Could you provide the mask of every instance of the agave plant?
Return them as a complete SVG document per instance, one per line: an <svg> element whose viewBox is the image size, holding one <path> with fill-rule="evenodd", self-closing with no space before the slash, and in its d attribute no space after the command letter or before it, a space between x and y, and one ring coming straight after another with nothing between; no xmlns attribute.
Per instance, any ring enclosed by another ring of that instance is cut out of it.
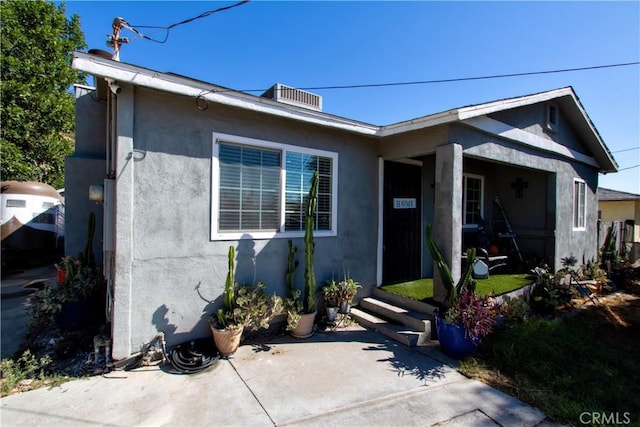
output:
<svg viewBox="0 0 640 427"><path fill-rule="evenodd" d="M443 256L431 234L432 225L427 223L426 231L426 235L428 247L433 259L436 263L446 292L444 303L444 311L446 312L449 308L454 306L462 292L467 289L473 291L475 288L475 281L472 277L473 266L476 256L476 252L475 248L468 249L466 255L467 261L459 281L455 283L449 266Z"/></svg>

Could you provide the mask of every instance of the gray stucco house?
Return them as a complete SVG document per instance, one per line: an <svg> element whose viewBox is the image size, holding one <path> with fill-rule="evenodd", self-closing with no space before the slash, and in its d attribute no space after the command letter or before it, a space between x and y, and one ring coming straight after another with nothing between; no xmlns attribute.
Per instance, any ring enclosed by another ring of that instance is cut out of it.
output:
<svg viewBox="0 0 640 427"><path fill-rule="evenodd" d="M596 257L597 189L599 172L616 172L617 165L571 87L455 109L386 126L376 126L321 112L321 97L278 84L259 97L184 77L118 62L93 54L76 52L72 67L96 77L96 88L77 88L76 152L66 160L67 253L78 253L84 246L88 212L98 215L96 253L103 253L104 269L113 294L111 312L114 359L128 356L159 331L164 331L169 345L208 335L208 317L221 302L229 245L236 246L238 282L266 281L270 290L283 295L288 238L303 249L302 204L312 170L318 170L321 179L316 239L315 270L319 284L346 271L364 286L359 297L381 284L431 276L434 270L424 239L425 224L432 222L436 239L458 277L465 236L483 222L492 235L499 235L501 214L494 199L497 195L507 213L522 255L558 266L561 258L571 254L588 259ZM299 267L297 281L301 287L303 270Z"/></svg>

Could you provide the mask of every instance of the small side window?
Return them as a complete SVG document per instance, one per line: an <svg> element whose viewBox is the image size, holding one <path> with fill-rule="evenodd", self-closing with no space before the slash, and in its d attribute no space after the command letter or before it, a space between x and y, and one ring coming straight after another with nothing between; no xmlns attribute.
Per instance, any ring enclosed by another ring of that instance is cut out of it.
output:
<svg viewBox="0 0 640 427"><path fill-rule="evenodd" d="M573 212L573 230L585 230L586 226L586 183L583 181L578 179L574 179Z"/></svg>
<svg viewBox="0 0 640 427"><path fill-rule="evenodd" d="M559 119L559 110L555 104L547 104L546 113L546 125L547 129L555 133L557 130Z"/></svg>

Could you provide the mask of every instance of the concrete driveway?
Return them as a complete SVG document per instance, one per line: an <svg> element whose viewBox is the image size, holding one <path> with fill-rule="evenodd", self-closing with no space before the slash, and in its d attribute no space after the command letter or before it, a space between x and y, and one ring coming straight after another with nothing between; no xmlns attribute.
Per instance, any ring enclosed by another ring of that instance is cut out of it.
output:
<svg viewBox="0 0 640 427"><path fill-rule="evenodd" d="M303 425L376 426L444 425L451 426L535 426L544 421L544 413L512 397L460 374L436 348L409 348L356 325L343 330L315 334L311 338L298 341L286 335L264 345L244 345L228 360L222 360L208 370L195 375L174 375L155 367L126 371L115 371L106 375L73 381L52 389L40 389L0 399L0 413L3 425L17 426L38 425L57 426L90 425L128 426L133 425L218 426L234 425L267 426Z"/></svg>

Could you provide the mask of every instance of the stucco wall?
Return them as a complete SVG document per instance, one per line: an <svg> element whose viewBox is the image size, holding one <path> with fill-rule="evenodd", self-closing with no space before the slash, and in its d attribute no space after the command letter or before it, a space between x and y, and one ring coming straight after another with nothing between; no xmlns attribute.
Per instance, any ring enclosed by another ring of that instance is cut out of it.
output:
<svg viewBox="0 0 640 427"><path fill-rule="evenodd" d="M549 130L546 126L547 102L531 105L489 114L489 117L526 131L540 137L551 140L582 153L588 154L588 151L579 139L567 119L563 113L561 104L554 103L559 110L558 124L555 131Z"/></svg>
<svg viewBox="0 0 640 427"><path fill-rule="evenodd" d="M331 277L341 278L344 267L354 279L362 283L364 294L375 284L376 272L377 210L377 141L249 112L211 104L206 111L198 109L194 100L138 88L135 92L133 148L127 167L133 170L132 191L132 251L130 284L119 283L115 286L130 286L129 306L117 306L115 315L122 320L114 344L114 357L122 356L161 331L165 332L169 345L209 334L208 318L220 304L227 270L227 251L231 244L237 249L237 282L265 281L270 291L285 295L284 279L287 255L287 239L224 241L211 241L211 207L212 133L218 132L338 152L338 236L316 238L315 270L318 287ZM303 284L303 241L295 238L300 263L296 276L298 288ZM121 340L128 328L130 337L126 343ZM119 242L127 237L119 235Z"/></svg>
<svg viewBox="0 0 640 427"><path fill-rule="evenodd" d="M430 154L435 154L437 147L447 143L447 127L444 125L430 128L422 129L383 138L380 142L380 155L386 160L392 160L412 158L416 158Z"/></svg>
<svg viewBox="0 0 640 427"><path fill-rule="evenodd" d="M97 263L102 264L102 204L89 201L89 185L102 185L105 174L105 152L106 102L96 100L93 91L82 90L76 92L76 113L75 152L65 159L65 255L77 256L86 246L88 217L90 212L96 212L96 227L93 248Z"/></svg>

